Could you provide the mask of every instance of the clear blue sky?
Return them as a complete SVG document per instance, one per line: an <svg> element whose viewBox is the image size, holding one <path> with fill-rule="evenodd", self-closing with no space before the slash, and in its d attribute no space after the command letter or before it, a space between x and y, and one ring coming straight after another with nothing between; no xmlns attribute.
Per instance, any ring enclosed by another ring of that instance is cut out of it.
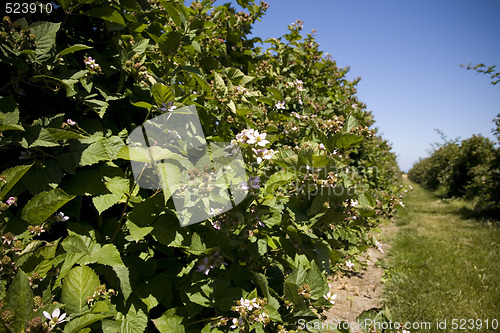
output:
<svg viewBox="0 0 500 333"><path fill-rule="evenodd" d="M481 134L492 138L493 119L500 111L500 84L492 86L488 76L460 68L458 64L481 63L496 65L500 70L500 0L312 0L308 1L290 0L268 0L270 7L263 20L254 25L253 34L263 38L283 36L287 31L287 26L297 19L304 20L304 35L316 28L321 49L331 54L340 67L351 66L349 77L362 77L358 89L358 96L373 112L379 132L393 144L401 168L407 171L419 157L426 157L431 144L441 140L434 128L442 130L449 138L466 138L474 134Z"/></svg>

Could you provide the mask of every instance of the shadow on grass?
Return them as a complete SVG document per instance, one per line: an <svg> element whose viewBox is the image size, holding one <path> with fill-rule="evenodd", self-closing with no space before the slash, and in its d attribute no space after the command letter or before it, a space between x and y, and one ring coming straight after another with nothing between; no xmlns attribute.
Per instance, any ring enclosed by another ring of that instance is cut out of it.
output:
<svg viewBox="0 0 500 333"><path fill-rule="evenodd" d="M496 226L500 227L500 207L484 208L479 208L461 207L455 212L463 218L469 219L473 219L477 220L481 222L486 222L494 224Z"/></svg>

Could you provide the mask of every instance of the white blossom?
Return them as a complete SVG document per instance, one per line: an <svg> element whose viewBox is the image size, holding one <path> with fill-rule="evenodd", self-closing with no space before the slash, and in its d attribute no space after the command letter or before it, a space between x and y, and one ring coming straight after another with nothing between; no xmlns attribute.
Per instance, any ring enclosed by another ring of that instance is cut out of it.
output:
<svg viewBox="0 0 500 333"><path fill-rule="evenodd" d="M55 309L51 314L46 311L43 311L43 315L48 319L49 319L49 326L52 327L65 321L66 313L60 314L60 309Z"/></svg>
<svg viewBox="0 0 500 333"><path fill-rule="evenodd" d="M329 302L332 304L335 304L335 301L334 301L337 297L337 295L335 294L332 295L330 291L325 295L324 294L324 298Z"/></svg>
<svg viewBox="0 0 500 333"><path fill-rule="evenodd" d="M56 214L54 218L55 218L55 221L59 222L63 222L68 220L70 218L67 216L65 216L63 212L60 212Z"/></svg>

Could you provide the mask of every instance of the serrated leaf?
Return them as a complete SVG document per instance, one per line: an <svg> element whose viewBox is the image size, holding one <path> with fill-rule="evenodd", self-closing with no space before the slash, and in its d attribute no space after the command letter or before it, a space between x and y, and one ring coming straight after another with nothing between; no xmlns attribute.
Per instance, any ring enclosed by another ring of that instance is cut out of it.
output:
<svg viewBox="0 0 500 333"><path fill-rule="evenodd" d="M85 137L82 134L72 131L65 130L61 129L51 128L47 128L47 130L54 139L58 141L65 140L80 139Z"/></svg>
<svg viewBox="0 0 500 333"><path fill-rule="evenodd" d="M359 126L359 122L356 118L351 115L352 116L349 116L343 129L343 130L345 133L349 133L352 129L358 126Z"/></svg>
<svg viewBox="0 0 500 333"><path fill-rule="evenodd" d="M88 146L82 153L80 161L81 166L91 165L100 162L98 161L109 160L109 156L105 147L103 138L102 138Z"/></svg>
<svg viewBox="0 0 500 333"><path fill-rule="evenodd" d="M54 137L50 133L47 129L40 126L32 126L27 128L26 127L26 132L25 137L27 141L29 148L38 147L56 147L60 145Z"/></svg>
<svg viewBox="0 0 500 333"><path fill-rule="evenodd" d="M183 318L175 314L175 309L171 309L166 312L159 318L152 320L158 330L162 333L186 333L185 328L182 324Z"/></svg>
<svg viewBox="0 0 500 333"><path fill-rule="evenodd" d="M1 177L5 178L5 185L1 188L0 195L0 201L7 195L10 190L23 176L32 166L33 164L28 165L21 165L10 168L2 172Z"/></svg>
<svg viewBox="0 0 500 333"><path fill-rule="evenodd" d="M161 1L161 2L167 12L169 18L173 20L173 21L177 27L181 27L182 22L184 22L181 19L181 13L172 5L168 2L164 0Z"/></svg>
<svg viewBox="0 0 500 333"><path fill-rule="evenodd" d="M29 278L20 268L17 274L10 286L3 301L4 305L1 311L11 311L14 315L14 321L10 327L12 332L24 332L27 327L27 323L33 312L34 303L32 290L29 284Z"/></svg>
<svg viewBox="0 0 500 333"><path fill-rule="evenodd" d="M132 304L127 313L123 318L120 329L120 333L133 333L144 332L147 326L147 317L141 309L136 310L134 305Z"/></svg>
<svg viewBox="0 0 500 333"><path fill-rule="evenodd" d="M201 89L205 92L210 92L210 87L205 78L198 74L191 72L190 73L190 74L197 82Z"/></svg>
<svg viewBox="0 0 500 333"><path fill-rule="evenodd" d="M43 191L48 191L54 188L58 187L64 175L64 173L58 162L51 159L47 159L40 164L37 164L26 173L22 180L22 182L31 194L35 195Z"/></svg>
<svg viewBox="0 0 500 333"><path fill-rule="evenodd" d="M329 286L327 282L326 276L322 273L314 261L311 261L311 269L307 273L306 279L311 289L311 295L313 299L319 299L323 297L329 290Z"/></svg>
<svg viewBox="0 0 500 333"><path fill-rule="evenodd" d="M177 189L178 188L182 178L182 175L179 168L175 165L170 163L157 163L156 166L157 173L161 183L161 188L163 189L164 199L165 204L168 200Z"/></svg>
<svg viewBox="0 0 500 333"><path fill-rule="evenodd" d="M104 211L116 204L120 202L121 199L125 197L125 195L129 190L129 180L121 177L114 177L106 181L105 185L110 193L98 196L92 198L92 202L100 214Z"/></svg>
<svg viewBox="0 0 500 333"><path fill-rule="evenodd" d="M128 268L124 264L116 247L111 244L107 244L101 247L101 245L97 243L89 237L74 234L65 239L62 244L65 251L71 254L81 254L85 255L78 259L78 263L85 265L94 263L98 263L103 265L110 266L115 272L120 282L120 287L125 299L127 299L131 292ZM75 258L69 258L66 259L72 261Z"/></svg>
<svg viewBox="0 0 500 333"><path fill-rule="evenodd" d="M13 97L10 95L5 97L0 98L0 131L9 130L24 130L23 126L19 122L19 111L17 105L17 103Z"/></svg>
<svg viewBox="0 0 500 333"><path fill-rule="evenodd" d="M347 134L343 133L339 133L332 136L331 141L334 147L339 148L349 148L363 141L363 137L359 135L347 133Z"/></svg>
<svg viewBox="0 0 500 333"><path fill-rule="evenodd" d="M39 21L41 22L36 22L31 25L30 28L31 33L33 33L35 37L35 42L36 48L35 52L37 56L37 60L42 61L47 60L50 56L49 52L52 48L56 41L56 35L59 29L61 24L60 22L56 23Z"/></svg>
<svg viewBox="0 0 500 333"><path fill-rule="evenodd" d="M80 314L87 310L88 310L87 297L92 297L96 289L100 284L99 278L95 272L90 268L86 266L77 266L70 270L69 272L63 280L62 289L62 300L65 305L65 310L70 314L75 315Z"/></svg>
<svg viewBox="0 0 500 333"><path fill-rule="evenodd" d="M128 299L132 291L130 284L129 275L129 270L124 264L117 249L113 244L107 244L97 251L90 254L89 256L93 262L96 262L100 264L110 266L115 272L120 282L121 291L123 294L125 299Z"/></svg>
<svg viewBox="0 0 500 333"><path fill-rule="evenodd" d="M227 88L221 75L216 72L214 72L214 87L216 91L220 91L224 96L227 92Z"/></svg>
<svg viewBox="0 0 500 333"><path fill-rule="evenodd" d="M203 242L201 238L197 233L193 233L193 234L191 238L191 246L186 250L190 253L197 255L203 254L206 250L206 246Z"/></svg>
<svg viewBox="0 0 500 333"><path fill-rule="evenodd" d="M105 7L101 8L94 8L84 13L86 15L93 17L99 18L107 21L110 22L122 25L125 25L125 22L123 18L118 11L110 7Z"/></svg>
<svg viewBox="0 0 500 333"><path fill-rule="evenodd" d="M73 199L76 196L67 194L62 190L58 188L48 191L42 192L33 197L24 207L22 213L22 218L32 224L37 225L41 224L48 218L58 210L69 201Z"/></svg>
<svg viewBox="0 0 500 333"><path fill-rule="evenodd" d="M114 158L119 158L132 161L148 163L169 159L177 160L182 159L181 155L173 153L167 149L156 146L147 148L148 149L137 147L124 146L120 150Z"/></svg>
<svg viewBox="0 0 500 333"><path fill-rule="evenodd" d="M80 330L93 323L109 317L112 317L112 314L107 315L101 314L96 314L90 313L92 314L87 314L77 318L72 319L69 323L68 322L64 328L64 333L72 333L81 332Z"/></svg>
<svg viewBox="0 0 500 333"><path fill-rule="evenodd" d="M177 51L180 45L182 37L181 33L176 31L173 31L168 33L164 33L160 38L158 44L159 42L159 50L163 53L170 55Z"/></svg>
<svg viewBox="0 0 500 333"><path fill-rule="evenodd" d="M153 231L154 228L149 226L145 227L140 227L135 224L131 221L127 219L126 225L129 231L131 237L127 237L127 240L132 240L136 242L137 242Z"/></svg>
<svg viewBox="0 0 500 333"><path fill-rule="evenodd" d="M86 45L80 44L76 44L66 48L57 54L56 58L62 57L62 56L76 52L82 50L92 49L92 47Z"/></svg>
<svg viewBox="0 0 500 333"><path fill-rule="evenodd" d="M267 181L265 187L265 193L275 193L278 187L282 186L288 183L296 177L296 174L292 172L286 171L282 170L284 171L277 172L272 174Z"/></svg>
<svg viewBox="0 0 500 333"><path fill-rule="evenodd" d="M165 85L160 83L156 83L151 90L151 93L154 99L158 106L161 106L163 103L166 104L173 101L174 97L174 94L171 88Z"/></svg>
<svg viewBox="0 0 500 333"><path fill-rule="evenodd" d="M101 100L97 99L86 99L82 102L92 108L101 118L105 116L104 115L106 111L110 104L106 101Z"/></svg>

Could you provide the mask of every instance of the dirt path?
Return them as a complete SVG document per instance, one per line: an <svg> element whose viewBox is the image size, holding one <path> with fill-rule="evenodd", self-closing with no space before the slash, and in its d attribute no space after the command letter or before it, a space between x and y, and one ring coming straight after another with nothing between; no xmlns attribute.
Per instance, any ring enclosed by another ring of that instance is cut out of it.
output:
<svg viewBox="0 0 500 333"><path fill-rule="evenodd" d="M378 236L384 252L384 254L374 248L369 248L365 256L366 262L366 267L360 272L352 275L336 276L329 277L330 292L337 295L335 304L326 314L326 321L329 325L343 321L350 323L356 322L356 318L364 311L374 308L379 308L383 306L382 298L383 290L382 278L384 270L375 263L384 258L390 246L386 241L399 229L392 222L382 228L382 234ZM350 324L350 328L352 333L362 332L357 325Z"/></svg>

